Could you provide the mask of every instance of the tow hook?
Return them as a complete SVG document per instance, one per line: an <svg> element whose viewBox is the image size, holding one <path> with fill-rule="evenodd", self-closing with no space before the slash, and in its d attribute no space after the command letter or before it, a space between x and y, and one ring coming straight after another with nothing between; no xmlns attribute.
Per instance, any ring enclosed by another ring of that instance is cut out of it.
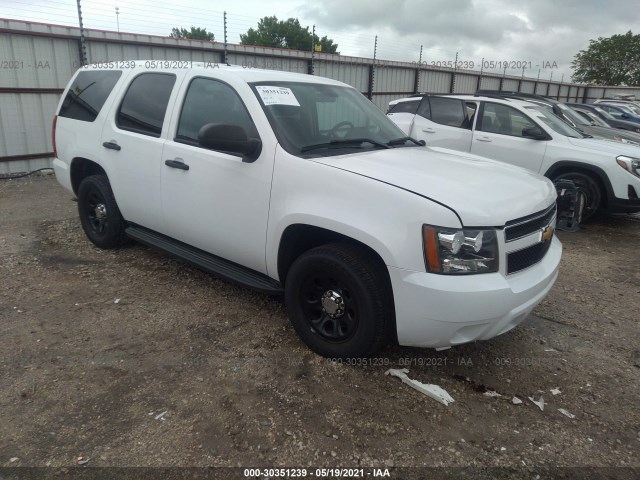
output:
<svg viewBox="0 0 640 480"><path fill-rule="evenodd" d="M586 196L583 190L572 181L561 179L554 183L557 193L557 221L556 228L561 231L574 232L579 230L579 225L582 220Z"/></svg>

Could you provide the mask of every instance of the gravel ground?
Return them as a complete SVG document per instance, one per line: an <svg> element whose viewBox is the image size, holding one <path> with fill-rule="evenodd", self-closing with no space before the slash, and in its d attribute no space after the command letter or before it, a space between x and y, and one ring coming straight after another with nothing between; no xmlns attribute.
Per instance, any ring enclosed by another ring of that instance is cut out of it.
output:
<svg viewBox="0 0 640 480"><path fill-rule="evenodd" d="M49 175L0 182L0 467L35 466L70 467L86 461L85 466L402 467L640 467L640 328L638 324L640 300L640 220L627 216L598 218L574 234L559 233L565 249L559 279L551 293L524 325L498 338L441 351L392 347L360 366L337 364L314 355L300 343L288 321L282 300L235 287L139 244L116 251L98 251L82 233L72 197ZM389 367L409 368L411 377L446 389L456 402L446 407L384 374ZM544 411L527 398L544 399Z"/></svg>

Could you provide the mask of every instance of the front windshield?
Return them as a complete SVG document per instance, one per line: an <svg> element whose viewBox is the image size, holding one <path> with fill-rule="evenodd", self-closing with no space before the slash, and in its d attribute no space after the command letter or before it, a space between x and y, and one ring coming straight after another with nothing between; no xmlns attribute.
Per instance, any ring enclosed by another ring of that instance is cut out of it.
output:
<svg viewBox="0 0 640 480"><path fill-rule="evenodd" d="M588 121L598 126L605 127L609 127L609 125L601 119L594 114L588 111L582 110L576 110L576 112L582 116Z"/></svg>
<svg viewBox="0 0 640 480"><path fill-rule="evenodd" d="M584 138L584 135L554 114L548 109L544 107L534 106L527 106L526 108L531 113L533 117L541 121L557 133L572 138Z"/></svg>
<svg viewBox="0 0 640 480"><path fill-rule="evenodd" d="M610 120L616 119L614 117L605 110L600 107L595 107L595 110L602 115L605 119Z"/></svg>
<svg viewBox="0 0 640 480"><path fill-rule="evenodd" d="M564 115L576 125L579 126L591 126L591 123L578 114L570 108L563 104L557 104L560 109Z"/></svg>
<svg viewBox="0 0 640 480"><path fill-rule="evenodd" d="M401 140L407 136L387 116L365 97L353 88L319 83L291 82L262 82L252 84L255 94L261 102L281 145L290 153L298 156L329 155L341 155L355 148L368 150L392 147L415 146L414 142Z"/></svg>

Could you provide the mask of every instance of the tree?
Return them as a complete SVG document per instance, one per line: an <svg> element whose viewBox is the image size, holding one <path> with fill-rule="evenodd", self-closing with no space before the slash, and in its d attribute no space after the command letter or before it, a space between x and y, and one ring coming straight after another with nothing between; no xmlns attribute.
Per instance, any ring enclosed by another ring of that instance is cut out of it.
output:
<svg viewBox="0 0 640 480"><path fill-rule="evenodd" d="M209 32L204 28L202 28L191 26L190 30L183 28L173 28L170 34L170 37L187 39L204 40L214 42L214 34Z"/></svg>
<svg viewBox="0 0 640 480"><path fill-rule="evenodd" d="M588 48L575 55L572 64L574 73L572 77L574 81L602 85L640 85L640 35L634 35L630 31L622 35L618 34L607 38L600 37L596 40L591 40Z"/></svg>
<svg viewBox="0 0 640 480"><path fill-rule="evenodd" d="M240 43L244 45L253 45L278 48L282 48L311 51L313 45L321 45L315 49L326 53L336 53L339 46L326 36L320 39L317 35L313 36L308 27L302 27L297 18L290 18L285 21L279 21L275 15L270 17L264 17L259 21L256 29L250 27L245 34L240 34Z"/></svg>

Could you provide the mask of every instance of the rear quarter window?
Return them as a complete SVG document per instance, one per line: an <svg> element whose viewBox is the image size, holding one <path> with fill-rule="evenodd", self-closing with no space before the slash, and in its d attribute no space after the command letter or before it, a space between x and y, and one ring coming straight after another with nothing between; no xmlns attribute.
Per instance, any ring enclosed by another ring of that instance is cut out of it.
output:
<svg viewBox="0 0 640 480"><path fill-rule="evenodd" d="M121 75L123 71L84 71L78 73L68 91L65 97L58 114L59 116L87 122L93 122L97 117L102 107L111 93L114 87Z"/></svg>
<svg viewBox="0 0 640 480"><path fill-rule="evenodd" d="M390 107L388 113L406 113L415 114L417 110L420 103L420 99L415 101L410 101L400 102Z"/></svg>

